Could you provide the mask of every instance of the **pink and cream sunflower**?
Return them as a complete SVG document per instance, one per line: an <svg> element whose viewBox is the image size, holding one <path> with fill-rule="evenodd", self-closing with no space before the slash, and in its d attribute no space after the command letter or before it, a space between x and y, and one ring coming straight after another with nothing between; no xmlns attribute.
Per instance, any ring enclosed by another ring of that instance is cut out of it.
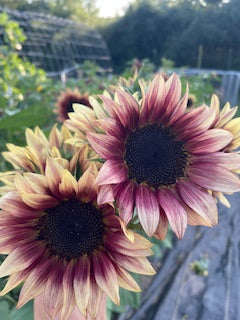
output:
<svg viewBox="0 0 240 320"><path fill-rule="evenodd" d="M91 154L95 152L86 145L81 148L76 147L72 145L70 146L65 144L66 140L70 139L72 135L66 127L62 126L60 130L58 129L56 123L52 128L48 138L39 127L34 129L36 130L26 129L26 137L27 145L23 147L20 147L10 143L7 144L8 151L4 151L2 154L6 161L10 163L13 167L13 171L3 172L0 173L0 180L3 184L0 188L0 195L4 195L8 191L12 190L14 183L14 177L17 172L22 173L26 172L39 173L44 173L47 159L49 156L53 158L65 168L71 171L75 168L75 171L80 165L85 171L91 163L86 158L91 158Z"/></svg>
<svg viewBox="0 0 240 320"><path fill-rule="evenodd" d="M92 162L80 178L76 178L74 173L64 167L55 159L48 157L44 173L40 174L29 172L22 174L16 173L14 177L14 189L6 193L0 200L1 215L0 220L0 253L8 255L0 267L0 277L9 276L8 282L0 294L4 295L24 281L19 298L17 307L21 307L30 300L42 294L47 315L52 319L58 314L62 320L67 320L76 305L82 314L95 318L98 311L98 307L104 293L108 294L115 304L119 304L119 286L132 291L140 291L139 287L128 271L144 274L154 274L154 271L146 257L152 254L150 242L140 235L133 233L135 239L131 242L125 235L121 221L116 215L113 207L109 204L97 205L97 188L95 184L95 178L97 174L97 166Z"/></svg>
<svg viewBox="0 0 240 320"><path fill-rule="evenodd" d="M215 105L217 111L213 122L210 128L217 128L226 130L231 133L233 137L231 141L224 148L224 153L230 153L240 147L240 117L234 117L238 109L238 107L231 108L230 104L226 103L222 109L220 109L220 103L219 98L215 95L213 95L211 101L211 105ZM231 206L229 201L222 192L216 191L212 191L213 196L217 199L224 205L227 207ZM240 173L240 169L234 166L233 169L233 173ZM233 192L229 192L230 195ZM236 160L237 162L237 157Z"/></svg>
<svg viewBox="0 0 240 320"><path fill-rule="evenodd" d="M103 102L103 107L95 101L92 107L96 113L95 127L99 130L105 130L101 133L92 130L87 133L88 140L99 156L106 160L102 166L96 181L97 185L101 186L98 203L115 199L121 217L126 225L131 219L135 208L141 224L146 233L150 236L154 235L162 240L167 233L168 223L179 238L183 237L187 224L212 226L216 224L218 220L217 206L214 198L209 192L233 192L240 191L240 182L238 176L232 171L240 167L240 158L238 154L224 151L225 147L230 144L233 139L233 133L224 127L213 129L219 110L215 99L210 106L202 105L191 110L187 110L188 89L181 99L181 81L175 73L167 81L159 74L152 80L146 92L142 87L142 100L139 104L130 93L117 88L114 99L106 95L100 96Z"/></svg>

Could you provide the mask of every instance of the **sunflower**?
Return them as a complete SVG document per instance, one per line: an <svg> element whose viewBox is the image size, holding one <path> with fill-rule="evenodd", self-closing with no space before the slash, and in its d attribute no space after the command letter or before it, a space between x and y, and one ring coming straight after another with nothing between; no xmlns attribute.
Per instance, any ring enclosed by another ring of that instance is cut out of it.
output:
<svg viewBox="0 0 240 320"><path fill-rule="evenodd" d="M104 203L103 195L106 200L115 199L120 212L120 216L127 226L136 208L140 223L147 234L163 239L167 233L168 223L179 238L183 237L187 224L213 226L218 222L217 206L214 198L208 190L219 192L233 192L240 191L240 182L238 176L231 171L240 168L240 155L223 150L233 141L233 134L225 128L213 128L218 112L217 102L213 102L210 107L203 105L190 110L187 109L188 89L181 99L181 82L177 75L173 74L166 82L160 73L151 82L146 93L142 87L142 100L140 104L127 91L116 89L117 98L113 99L105 95L101 96L103 103L101 108L97 102L92 105L99 119L94 123L99 125L97 130L104 128L104 133L99 133L92 130L87 133L88 140L98 155L105 160L99 172L96 182L101 187L98 202Z"/></svg>
<svg viewBox="0 0 240 320"><path fill-rule="evenodd" d="M15 170L21 170L29 172L39 172L43 173L45 169L46 161L48 155L58 159L59 162L66 162L66 160L62 157L61 152L66 152L67 150L64 144L65 140L73 137L66 127L62 126L60 131L55 123L50 132L48 139L41 129L37 127L33 130L27 128L25 132L27 145L24 147L20 147L9 143L6 145L9 151L2 152L2 154L6 161L12 164Z"/></svg>
<svg viewBox="0 0 240 320"><path fill-rule="evenodd" d="M58 120L61 122L69 118L67 114L73 111L73 105L76 104L81 104L91 108L91 106L89 102L89 96L87 93L81 94L77 89L73 90L67 89L67 90L62 92L57 101L55 110L54 111L58 116Z"/></svg>
<svg viewBox="0 0 240 320"><path fill-rule="evenodd" d="M235 107L231 108L230 104L226 103L224 107L220 111L220 103L219 98L215 95L213 95L211 101L211 105L215 104L217 112L211 128L218 128L223 129L228 131L232 134L233 138L224 148L224 152L228 153L239 148L240 146L240 117L233 118L239 108ZM223 193L218 191L212 192L214 197L220 201L224 205L229 208L231 207L230 203ZM233 167L235 173L240 173L239 168ZM238 161L237 157L234 161Z"/></svg>
<svg viewBox="0 0 240 320"><path fill-rule="evenodd" d="M211 101L211 105L215 104L217 107L217 111L215 119L212 125L212 128L218 128L223 129L228 131L232 134L233 138L229 144L225 146L224 151L226 152L230 152L240 147L240 117L238 117L234 118L239 107L235 107L231 108L230 104L226 103L224 107L220 111L220 105L219 98L215 95L214 94Z"/></svg>
<svg viewBox="0 0 240 320"><path fill-rule="evenodd" d="M71 170L76 169L80 166L85 170L87 169L90 163L87 159L88 156L90 159L93 152L86 144L82 149L71 145L71 146L65 144L66 140L70 139L72 135L66 127L62 126L60 131L55 123L50 132L49 139L38 126L35 130L26 129L26 138L27 144L25 147L21 147L8 143L7 145L8 151L3 152L2 154L6 161L12 165L14 170L0 173L0 180L4 185L0 187L0 195L3 195L14 187L14 175L18 172L44 173L45 171L47 157L50 156L55 159L63 166Z"/></svg>
<svg viewBox="0 0 240 320"><path fill-rule="evenodd" d="M48 156L44 173L40 174L29 172L22 174L16 173L14 177L14 190L7 192L0 200L1 215L0 222L0 253L8 255L0 267L0 277L10 275L7 284L0 294L4 295L24 281L19 298L17 307L21 307L30 300L43 294L46 314L52 318L59 314L62 320L68 319L76 305L83 315L87 314L93 318L97 315L98 307L104 293L108 294L114 303L119 304L119 286L134 291L141 290L128 271L152 275L154 271L146 257L151 255L151 243L143 237L133 233L134 240L130 241L125 235L121 221L110 204L97 205L97 188L95 184L95 178L97 174L97 168L95 163L91 163L88 168L79 179L75 178L73 173L58 163L57 159Z"/></svg>

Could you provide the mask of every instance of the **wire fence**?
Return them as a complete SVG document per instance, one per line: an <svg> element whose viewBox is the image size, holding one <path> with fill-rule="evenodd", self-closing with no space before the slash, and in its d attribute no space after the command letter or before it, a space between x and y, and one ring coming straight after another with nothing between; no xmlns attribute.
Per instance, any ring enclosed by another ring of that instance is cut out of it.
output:
<svg viewBox="0 0 240 320"><path fill-rule="evenodd" d="M112 72L111 62L111 58L106 44L101 35L95 30L83 24L77 23L70 20L35 12L22 12L15 10L11 10L7 8L0 7L0 12L4 12L8 14L11 19L18 22L24 33L27 39L24 43L19 55L26 58L38 67L42 68L52 76L58 76L65 73L66 75L66 70L73 70L78 69L78 65L82 64L86 60L94 62L100 66L105 72ZM0 46L4 41L0 31Z"/></svg>
<svg viewBox="0 0 240 320"><path fill-rule="evenodd" d="M228 101L233 106L237 104L238 104L240 92L240 72L238 71L228 71L222 70L208 69L188 68L190 69L186 69L181 72L182 73L186 76L202 75L206 74L209 75L213 74L218 76L221 78L221 82L219 90L220 95L221 99L224 103Z"/></svg>

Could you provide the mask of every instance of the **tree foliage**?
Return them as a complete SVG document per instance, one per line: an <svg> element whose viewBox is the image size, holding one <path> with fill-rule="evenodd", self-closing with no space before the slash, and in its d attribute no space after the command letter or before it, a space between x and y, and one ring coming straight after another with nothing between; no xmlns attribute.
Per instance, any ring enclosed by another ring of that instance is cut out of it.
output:
<svg viewBox="0 0 240 320"><path fill-rule="evenodd" d="M173 0L169 1L161 0L151 0L147 2L143 0L136 0L123 17L102 29L102 32L109 46L115 68L120 71L123 67L126 61L137 57L141 59L148 58L158 66L162 57L166 57L175 61L176 66L189 66L196 67L199 51L199 46L202 46L203 50L202 66L208 68L231 69L240 69L240 38L238 34L240 25L240 0L233 0L229 2L218 0Z"/></svg>
<svg viewBox="0 0 240 320"><path fill-rule="evenodd" d="M17 0L19 1L14 0L0 0L0 6L22 11L32 11L55 15L60 17L73 19L79 22L85 22L91 25L96 22L97 18L98 11L96 7L96 0L78 0L76 1L70 0Z"/></svg>

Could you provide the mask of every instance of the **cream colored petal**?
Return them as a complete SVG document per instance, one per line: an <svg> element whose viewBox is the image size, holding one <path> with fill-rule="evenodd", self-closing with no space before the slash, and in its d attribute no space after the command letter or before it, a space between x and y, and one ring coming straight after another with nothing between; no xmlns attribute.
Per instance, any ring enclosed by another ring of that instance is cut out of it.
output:
<svg viewBox="0 0 240 320"><path fill-rule="evenodd" d="M86 315L87 307L89 299L90 293L90 262L88 257L84 255L84 257L80 259L76 267L73 286L74 286L75 297L77 305L80 311L85 315Z"/></svg>
<svg viewBox="0 0 240 320"><path fill-rule="evenodd" d="M75 195L78 191L78 184L76 180L68 170L64 169L61 181L59 185L59 190L61 194L65 197L70 197Z"/></svg>

